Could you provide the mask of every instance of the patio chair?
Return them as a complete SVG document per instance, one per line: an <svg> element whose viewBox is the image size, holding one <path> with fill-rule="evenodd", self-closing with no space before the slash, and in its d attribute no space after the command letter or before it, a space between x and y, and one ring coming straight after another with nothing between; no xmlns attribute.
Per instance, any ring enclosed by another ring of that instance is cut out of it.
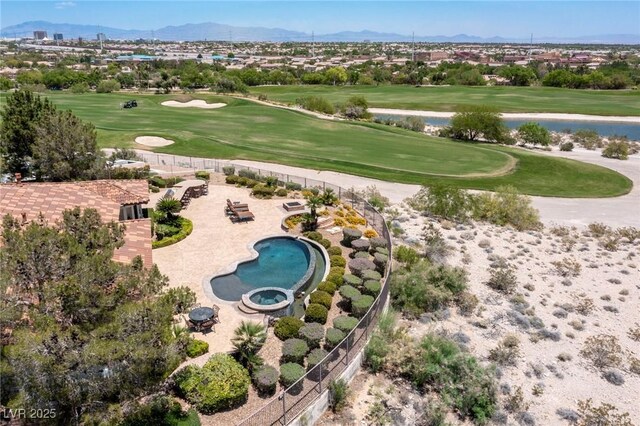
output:
<svg viewBox="0 0 640 426"><path fill-rule="evenodd" d="M200 324L200 331L205 332L213 330L215 333L215 323L216 323L215 319L212 318L212 319L205 321L204 322Z"/></svg>
<svg viewBox="0 0 640 426"><path fill-rule="evenodd" d="M199 331L199 324L196 323L192 321L188 318L183 315L182 317L185 323L188 327L190 329L192 329L196 331Z"/></svg>
<svg viewBox="0 0 640 426"><path fill-rule="evenodd" d="M227 206L231 209L236 209L247 208L248 210L248 204L244 203L241 203L237 201L235 202L231 202L228 198L227 201Z"/></svg>
<svg viewBox="0 0 640 426"><path fill-rule="evenodd" d="M256 216L251 212L247 210L248 211L234 211L231 217L230 217L232 222L240 222L244 221L253 220Z"/></svg>

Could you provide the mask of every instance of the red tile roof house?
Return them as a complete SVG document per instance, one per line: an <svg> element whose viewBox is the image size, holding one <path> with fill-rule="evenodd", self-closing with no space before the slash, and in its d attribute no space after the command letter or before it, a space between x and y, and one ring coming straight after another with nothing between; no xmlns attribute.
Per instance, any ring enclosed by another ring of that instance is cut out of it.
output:
<svg viewBox="0 0 640 426"><path fill-rule="evenodd" d="M142 257L144 265L148 267L152 265L151 222L143 217L142 205L149 202L148 183L144 180L99 180L93 181L50 183L16 183L0 185L0 217L10 214L27 222L33 220L41 213L50 224L62 219L62 211L76 207L96 209L104 222L117 221L126 226L123 246L114 252L114 261L129 263L137 254Z"/></svg>

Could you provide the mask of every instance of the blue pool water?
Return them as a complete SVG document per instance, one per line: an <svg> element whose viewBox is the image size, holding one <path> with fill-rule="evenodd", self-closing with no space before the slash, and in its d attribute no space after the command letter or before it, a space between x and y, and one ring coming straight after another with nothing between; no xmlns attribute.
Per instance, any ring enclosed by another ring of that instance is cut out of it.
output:
<svg viewBox="0 0 640 426"><path fill-rule="evenodd" d="M631 140L640 140L640 124L630 123L606 122L581 121L559 120L529 120L503 119L507 127L514 129L527 122L534 121L551 131L561 132L565 130L571 130L571 132L582 129L586 129L595 130L600 136L611 136L613 135L626 136ZM437 126L447 126L450 120L448 118L430 117L423 117L426 124ZM384 119L390 118L397 119L405 117L401 115L376 115L376 117Z"/></svg>
<svg viewBox="0 0 640 426"><path fill-rule="evenodd" d="M261 287L277 287L285 289L292 289L305 275L309 269L311 255L308 246L303 242L287 237L276 237L263 240L255 244L254 248L259 254L257 258L248 262L239 264L234 273L213 278L211 282L212 289L215 295L223 300L232 301L240 300L243 294Z"/></svg>

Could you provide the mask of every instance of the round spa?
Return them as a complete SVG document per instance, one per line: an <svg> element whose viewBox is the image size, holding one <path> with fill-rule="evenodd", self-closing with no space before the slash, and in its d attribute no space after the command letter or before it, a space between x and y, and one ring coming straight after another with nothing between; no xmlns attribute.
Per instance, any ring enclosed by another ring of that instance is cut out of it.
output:
<svg viewBox="0 0 640 426"><path fill-rule="evenodd" d="M245 306L258 311L270 311L279 310L287 307L294 301L293 292L290 290L286 290L276 287L266 287L251 291L242 295L242 301Z"/></svg>

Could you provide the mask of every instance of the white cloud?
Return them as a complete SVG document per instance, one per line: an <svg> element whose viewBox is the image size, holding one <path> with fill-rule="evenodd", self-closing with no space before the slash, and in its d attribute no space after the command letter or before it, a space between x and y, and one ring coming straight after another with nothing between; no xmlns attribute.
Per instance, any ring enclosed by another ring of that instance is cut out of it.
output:
<svg viewBox="0 0 640 426"><path fill-rule="evenodd" d="M76 3L71 1L65 1L56 3L54 7L57 9L63 9L73 7L77 4Z"/></svg>

